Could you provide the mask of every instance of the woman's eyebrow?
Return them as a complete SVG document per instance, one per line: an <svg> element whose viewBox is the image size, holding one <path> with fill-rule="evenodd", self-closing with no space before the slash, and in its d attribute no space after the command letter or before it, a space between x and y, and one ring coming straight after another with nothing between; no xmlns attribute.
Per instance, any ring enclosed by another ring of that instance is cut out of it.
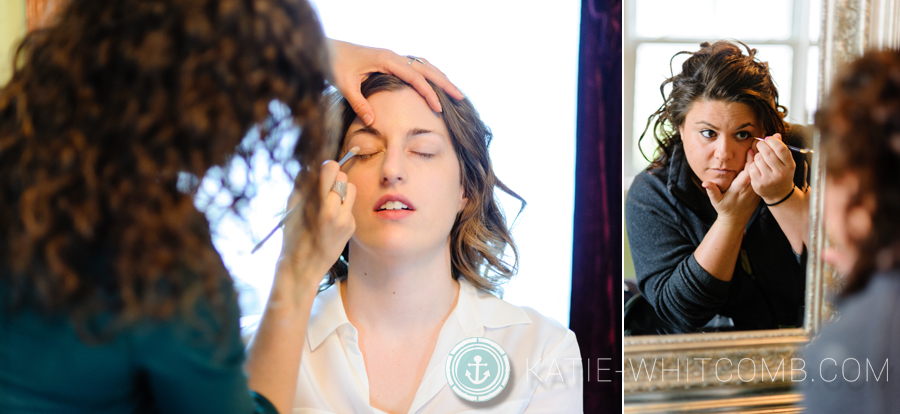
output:
<svg viewBox="0 0 900 414"><path fill-rule="evenodd" d="M431 134L437 135L442 137L444 136L442 133L432 130L417 127L415 128L410 129L407 136L409 137L413 137L418 135Z"/></svg>
<svg viewBox="0 0 900 414"><path fill-rule="evenodd" d="M364 126L347 134L345 141L348 142L355 136L359 134L368 134L372 135L378 139L384 140L382 133L375 128L370 126ZM443 137L445 135L436 131L418 127L414 127L407 132L407 137L410 138L421 135L431 134Z"/></svg>
<svg viewBox="0 0 900 414"><path fill-rule="evenodd" d="M755 127L755 126L752 122L748 122L744 124L735 129L735 130L739 130L749 126L750 127ZM708 122L704 121L698 121L697 124L703 124L708 126L711 128L715 129L719 129L719 128Z"/></svg>
<svg viewBox="0 0 900 414"><path fill-rule="evenodd" d="M350 139L356 135L362 133L370 134L378 138L382 138L383 136L380 131L379 131L373 127L369 126L365 126L361 128L351 132L347 135L346 140Z"/></svg>

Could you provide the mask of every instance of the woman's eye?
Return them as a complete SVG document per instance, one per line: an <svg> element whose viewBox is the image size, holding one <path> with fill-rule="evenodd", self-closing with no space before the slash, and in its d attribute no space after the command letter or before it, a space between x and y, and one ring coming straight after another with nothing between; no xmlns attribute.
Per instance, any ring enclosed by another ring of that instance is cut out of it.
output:
<svg viewBox="0 0 900 414"><path fill-rule="evenodd" d="M745 140L751 138L752 138L752 134L748 131L738 131L736 135L738 139Z"/></svg>
<svg viewBox="0 0 900 414"><path fill-rule="evenodd" d="M700 133L703 137L708 138L714 138L716 135L715 131L707 129L703 130L701 130Z"/></svg>
<svg viewBox="0 0 900 414"><path fill-rule="evenodd" d="M411 151L412 153L425 158L431 158L435 156L435 154L421 152L415 151Z"/></svg>
<svg viewBox="0 0 900 414"><path fill-rule="evenodd" d="M378 153L377 151L375 152L364 154L358 154L355 156L361 160L367 160L371 158Z"/></svg>

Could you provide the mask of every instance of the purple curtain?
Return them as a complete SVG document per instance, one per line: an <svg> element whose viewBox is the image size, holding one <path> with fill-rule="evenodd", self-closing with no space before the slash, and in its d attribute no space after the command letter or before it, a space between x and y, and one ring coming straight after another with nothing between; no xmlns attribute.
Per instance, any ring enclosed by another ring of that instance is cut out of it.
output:
<svg viewBox="0 0 900 414"><path fill-rule="evenodd" d="M576 165L572 285L570 327L576 334L581 350L584 369L584 413L621 411L622 378L621 374L622 328L622 127L622 0L582 0L578 83Z"/></svg>

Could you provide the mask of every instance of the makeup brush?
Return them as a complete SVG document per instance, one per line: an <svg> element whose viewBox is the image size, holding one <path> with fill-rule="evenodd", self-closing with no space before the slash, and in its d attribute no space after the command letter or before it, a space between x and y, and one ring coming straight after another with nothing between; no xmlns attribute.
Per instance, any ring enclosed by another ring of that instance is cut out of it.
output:
<svg viewBox="0 0 900 414"><path fill-rule="evenodd" d="M785 144L789 149L797 152L803 154L811 154L814 152L812 149L800 148ZM764 138L753 137L757 140L765 142Z"/></svg>
<svg viewBox="0 0 900 414"><path fill-rule="evenodd" d="M286 212L275 228L269 233L252 249L251 254L252 254L259 250L266 241L273 236L276 231L284 225L292 213L293 213L294 209L292 208ZM340 167L348 161L360 151L360 149L358 146L354 146L337 162Z"/></svg>

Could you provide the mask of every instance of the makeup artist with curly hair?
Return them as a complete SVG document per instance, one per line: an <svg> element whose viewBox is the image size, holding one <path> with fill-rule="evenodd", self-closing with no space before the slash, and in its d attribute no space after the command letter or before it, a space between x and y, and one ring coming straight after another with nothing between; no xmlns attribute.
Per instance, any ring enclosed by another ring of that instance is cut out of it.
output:
<svg viewBox="0 0 900 414"><path fill-rule="evenodd" d="M333 63L315 11L303 0L220 1L216 0L74 0L64 7L54 24L28 34L18 49L13 77L0 92L0 282L0 412L203 413L289 412L295 390L303 331L320 280L333 263L320 258L339 253L355 228L351 210L355 189L348 184L346 201L330 189L335 181L347 181L334 162L322 163L333 150L327 143L321 97L334 64L336 86L351 97L360 116L374 122L372 110L358 93L359 83L371 70L394 73L420 88L429 78L462 99L462 95L437 71L386 51L332 41ZM297 124L302 132L291 158L305 167L297 179L291 205L304 200L285 228L285 241L258 336L246 362L238 327L239 313L233 283L211 241L209 222L195 207L194 195L208 170L220 171L221 192L237 206L249 199L245 186L228 180L227 166L234 155L248 161L256 151L268 151L273 158L279 138L272 131L282 122ZM268 108L276 99L290 109L285 120ZM435 111L441 108L430 86L423 92Z"/></svg>
<svg viewBox="0 0 900 414"><path fill-rule="evenodd" d="M756 50L726 41L705 43L684 62L681 72L666 80L659 89L672 88L661 107L648 119L648 129L659 145L651 165L634 179L626 199L626 224L640 290L662 322L655 333L692 332L702 328L717 315L731 318L735 329L772 329L802 325L802 317L808 214L804 156L792 153L785 143L803 147L800 129L785 123L786 109L778 103L778 94L767 64L755 58Z"/></svg>

